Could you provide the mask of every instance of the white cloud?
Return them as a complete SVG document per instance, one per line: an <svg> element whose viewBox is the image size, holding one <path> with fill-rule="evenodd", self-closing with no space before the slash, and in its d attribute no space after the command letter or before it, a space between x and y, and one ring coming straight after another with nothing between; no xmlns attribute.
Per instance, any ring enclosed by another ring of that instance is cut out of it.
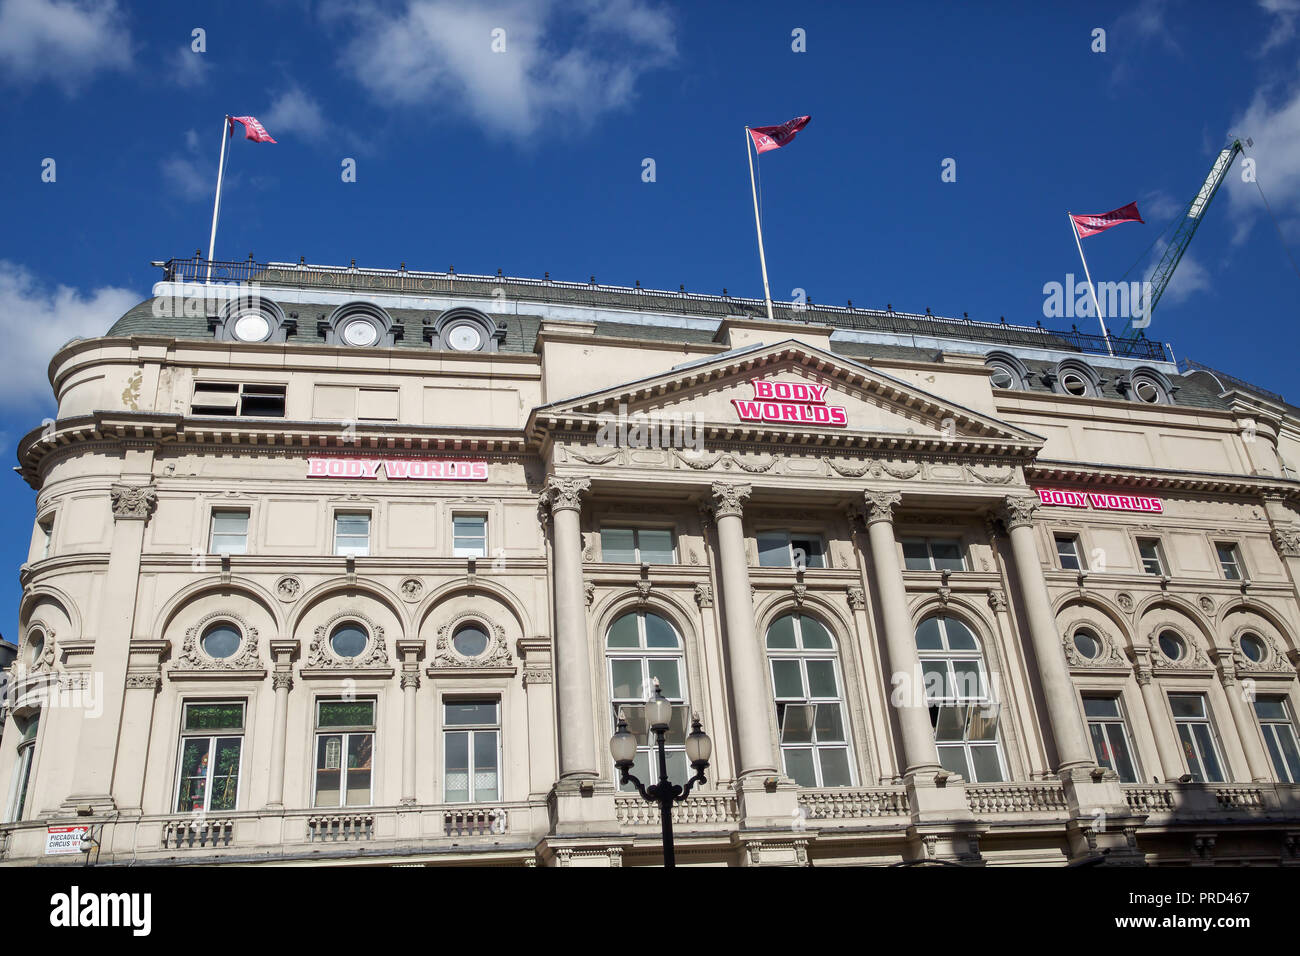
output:
<svg viewBox="0 0 1300 956"><path fill-rule="evenodd" d="M491 134L524 140L549 124L564 129L587 127L603 114L627 106L634 98L636 84L644 74L671 61L676 55L675 27L669 13L643 0L488 0L468 6L445 0L408 0L396 14L371 5L352 6L338 16L352 16L356 34L345 50L344 61L360 83L378 99L397 106L418 106L467 116ZM493 51L495 30L498 44L504 40L504 52Z"/></svg>
<svg viewBox="0 0 1300 956"><path fill-rule="evenodd" d="M169 59L172 80L177 86L188 89L201 86L206 82L210 68L206 60L207 54L194 51L187 45L175 50Z"/></svg>
<svg viewBox="0 0 1300 956"><path fill-rule="evenodd" d="M1167 224L1176 217L1180 217L1186 212L1187 202L1178 200L1162 190L1155 190L1144 195L1138 203L1139 209L1145 222L1150 226L1161 226Z"/></svg>
<svg viewBox="0 0 1300 956"><path fill-rule="evenodd" d="M1300 19L1300 0L1259 0L1259 4L1271 17L1270 32L1259 52L1262 55L1287 43L1296 35L1297 20Z"/></svg>
<svg viewBox="0 0 1300 956"><path fill-rule="evenodd" d="M0 0L0 71L19 84L53 82L70 95L76 93L92 74L102 69L125 69L131 66L131 38L124 19L114 0Z"/></svg>
<svg viewBox="0 0 1300 956"><path fill-rule="evenodd" d="M185 154L173 154L160 161L160 169L164 179L170 188L184 198L190 200L197 200L211 195L215 189L215 167L212 160L205 159L200 150L200 139L196 130L190 129L184 135L186 150ZM214 154L219 147L219 142L213 148Z"/></svg>
<svg viewBox="0 0 1300 956"><path fill-rule="evenodd" d="M1278 95L1266 89L1258 89L1248 108L1234 119L1229 129L1242 138L1251 137L1255 146L1247 148L1246 156L1255 160L1256 182L1243 182L1244 161L1239 158L1227 175L1225 184L1230 215L1235 227L1234 243L1244 241L1259 217L1268 217L1260 193L1266 196L1288 242L1293 244L1300 236L1300 84Z"/></svg>
<svg viewBox="0 0 1300 956"><path fill-rule="evenodd" d="M1162 301L1167 300L1171 303L1179 303L1187 300L1199 293L1208 291L1211 287L1210 274L1197 258L1185 251L1162 297ZM1163 254L1165 243L1156 252Z"/></svg>
<svg viewBox="0 0 1300 956"><path fill-rule="evenodd" d="M268 110L258 118L271 135L278 138L281 134L296 135L309 140L323 139L330 132L330 125L324 115L318 102L301 88L295 85L276 96Z"/></svg>
<svg viewBox="0 0 1300 956"><path fill-rule="evenodd" d="M75 337L102 336L115 321L143 298L139 293L118 287L104 286L85 293L67 286L45 287L23 265L0 259L0 318L10 334L0 362L0 401L12 407L47 408L52 405L52 395L47 375L49 361L60 347Z"/></svg>

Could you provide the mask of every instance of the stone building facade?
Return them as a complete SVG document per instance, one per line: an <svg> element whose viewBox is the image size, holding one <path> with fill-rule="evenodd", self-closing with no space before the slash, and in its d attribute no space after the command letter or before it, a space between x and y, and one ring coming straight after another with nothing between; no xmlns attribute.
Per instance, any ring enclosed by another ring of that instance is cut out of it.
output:
<svg viewBox="0 0 1300 956"><path fill-rule="evenodd" d="M205 261L170 261L153 294L99 338L69 342L50 362L58 417L21 441L18 471L38 493L0 761L5 863L81 863L49 850L70 827L90 826L98 862L575 865L658 865L659 811L618 783L607 745L620 710L635 729L654 679L674 705L668 763L684 783L683 727L696 712L715 744L707 782L673 812L682 865L1300 863L1300 685L1300 412L1279 397L1201 368L1180 372L1160 342L1097 343L1077 334L870 310L780 306L770 321L756 301L551 281L251 263L205 287Z"/></svg>

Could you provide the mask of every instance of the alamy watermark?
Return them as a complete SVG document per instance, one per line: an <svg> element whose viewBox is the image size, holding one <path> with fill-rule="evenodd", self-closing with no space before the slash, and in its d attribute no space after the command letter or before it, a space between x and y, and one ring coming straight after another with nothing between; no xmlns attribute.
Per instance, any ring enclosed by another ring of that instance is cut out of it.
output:
<svg viewBox="0 0 1300 956"><path fill-rule="evenodd" d="M1097 300L1105 318L1131 319L1133 328L1146 328L1150 322L1148 305L1153 289L1152 283L1144 281L1126 282L1100 282L1095 284ZM1065 282L1050 281L1044 284L1042 289L1044 296L1043 315L1047 318L1096 318L1096 312L1086 279L1077 281L1073 273L1066 273Z"/></svg>
<svg viewBox="0 0 1300 956"><path fill-rule="evenodd" d="M620 403L617 415L607 412L598 414L599 429L596 440L597 446L647 449L676 448L703 451L704 419L700 413L636 412L629 415L626 404Z"/></svg>

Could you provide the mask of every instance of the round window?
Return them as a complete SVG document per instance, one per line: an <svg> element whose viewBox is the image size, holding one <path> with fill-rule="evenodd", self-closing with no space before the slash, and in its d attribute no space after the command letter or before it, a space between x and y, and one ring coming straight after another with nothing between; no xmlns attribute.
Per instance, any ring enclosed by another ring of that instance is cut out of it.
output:
<svg viewBox="0 0 1300 956"><path fill-rule="evenodd" d="M469 623L458 627L454 633L452 640L453 646L457 653L466 658L474 658L480 656L486 651L489 640L488 635L483 626L476 623Z"/></svg>
<svg viewBox="0 0 1300 956"><path fill-rule="evenodd" d="M1088 384L1082 376L1076 373L1068 372L1061 377L1061 384L1064 391L1069 394L1077 396L1084 396L1088 394Z"/></svg>
<svg viewBox="0 0 1300 956"><path fill-rule="evenodd" d="M1158 643L1162 654L1171 661L1180 661L1186 654L1186 646L1182 638L1170 630L1159 634Z"/></svg>
<svg viewBox="0 0 1300 956"><path fill-rule="evenodd" d="M249 312L239 317L236 321L234 327L234 334L238 340L246 342L259 342L267 339L271 331L270 323L261 312Z"/></svg>
<svg viewBox="0 0 1300 956"><path fill-rule="evenodd" d="M1073 640L1076 649L1083 658L1093 660L1099 655L1101 648L1100 640L1089 629L1081 628L1075 632Z"/></svg>
<svg viewBox="0 0 1300 956"><path fill-rule="evenodd" d="M45 643L43 633L39 630L32 633L29 639L29 667L35 667L39 660L44 649Z"/></svg>
<svg viewBox="0 0 1300 956"><path fill-rule="evenodd" d="M375 324L365 319L354 319L346 322L342 330L342 338L349 345L359 347L367 347L376 344L379 338L379 331Z"/></svg>
<svg viewBox="0 0 1300 956"><path fill-rule="evenodd" d="M452 349L462 351L477 351L482 347L483 337L479 328L475 324L462 322L452 326L446 333L446 341Z"/></svg>
<svg viewBox="0 0 1300 956"><path fill-rule="evenodd" d="M239 649L242 639L240 632L232 624L225 622L219 622L208 627L204 632L201 638L201 646L205 654L214 659L225 659L234 655Z"/></svg>
<svg viewBox="0 0 1300 956"><path fill-rule="evenodd" d="M337 656L345 658L354 658L358 656L364 651L369 639L367 632L358 624L351 622L346 622L335 627L330 636L330 645L333 651Z"/></svg>
<svg viewBox="0 0 1300 956"><path fill-rule="evenodd" d="M994 363L990 365L991 371L990 381L993 388L1010 389L1016 387L1017 377L1010 369L1003 365Z"/></svg>
<svg viewBox="0 0 1300 956"><path fill-rule="evenodd" d="M1159 403L1162 397L1160 387L1154 382L1148 379L1136 379L1134 382L1134 392L1138 399L1146 403Z"/></svg>
<svg viewBox="0 0 1300 956"><path fill-rule="evenodd" d="M1266 656L1266 649L1262 640L1255 634L1249 632L1242 634L1239 640L1242 651L1249 660L1256 663L1262 662Z"/></svg>

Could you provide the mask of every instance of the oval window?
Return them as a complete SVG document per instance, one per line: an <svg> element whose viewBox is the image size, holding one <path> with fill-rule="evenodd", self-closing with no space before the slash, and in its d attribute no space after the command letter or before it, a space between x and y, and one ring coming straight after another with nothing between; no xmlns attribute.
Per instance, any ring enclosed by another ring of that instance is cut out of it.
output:
<svg viewBox="0 0 1300 956"><path fill-rule="evenodd" d="M1077 373L1067 372L1061 376L1061 384L1064 391L1069 394L1077 396L1083 396L1087 395L1089 390L1088 384L1084 378Z"/></svg>
<svg viewBox="0 0 1300 956"><path fill-rule="evenodd" d="M1171 631L1166 631L1159 634L1158 643L1162 654L1171 661L1178 661L1183 659L1186 654L1186 645L1181 637Z"/></svg>
<svg viewBox="0 0 1300 956"><path fill-rule="evenodd" d="M1008 389L1015 388L1017 384L1017 376L1007 367L1003 365L994 363L989 366L992 370L990 380L992 387L1002 389Z"/></svg>
<svg viewBox="0 0 1300 956"><path fill-rule="evenodd" d="M1134 383L1134 392L1138 399L1146 403L1159 403L1161 400L1161 391L1158 385L1152 381L1147 379L1137 379Z"/></svg>
<svg viewBox="0 0 1300 956"><path fill-rule="evenodd" d="M259 342L264 340L269 336L271 329L270 324L266 317L260 312L251 312L240 316L236 321L234 327L235 337L241 341L248 342Z"/></svg>
<svg viewBox="0 0 1300 956"><path fill-rule="evenodd" d="M1100 642L1096 635L1086 628L1081 628L1074 633L1074 646L1081 656L1088 660L1093 660L1099 655L1101 648Z"/></svg>
<svg viewBox="0 0 1300 956"><path fill-rule="evenodd" d="M349 622L338 625L332 632L330 638L330 645L333 651L337 656L345 658L355 658L363 652L369 640L368 634L358 623Z"/></svg>
<svg viewBox="0 0 1300 956"><path fill-rule="evenodd" d="M234 655L238 650L242 641L241 633L235 626L227 622L219 622L210 626L204 631L200 641L202 649L209 657L216 659L225 659Z"/></svg>
<svg viewBox="0 0 1300 956"><path fill-rule="evenodd" d="M486 651L489 640L487 632L482 625L475 623L468 623L457 628L453 635L452 644L457 653L466 658L474 658L480 656Z"/></svg>
<svg viewBox="0 0 1300 956"><path fill-rule="evenodd" d="M367 347L376 344L379 338L379 330L373 323L365 319L354 319L346 322L342 330L342 338L349 345L359 347Z"/></svg>
<svg viewBox="0 0 1300 956"><path fill-rule="evenodd" d="M470 323L459 323L452 326L448 331L446 337L447 343L452 349L460 351L478 351L481 347L484 340L478 327Z"/></svg>
<svg viewBox="0 0 1300 956"><path fill-rule="evenodd" d="M1239 641L1242 651L1249 660L1255 663L1261 663L1266 658L1266 648L1262 640L1255 634L1248 632L1242 635Z"/></svg>

